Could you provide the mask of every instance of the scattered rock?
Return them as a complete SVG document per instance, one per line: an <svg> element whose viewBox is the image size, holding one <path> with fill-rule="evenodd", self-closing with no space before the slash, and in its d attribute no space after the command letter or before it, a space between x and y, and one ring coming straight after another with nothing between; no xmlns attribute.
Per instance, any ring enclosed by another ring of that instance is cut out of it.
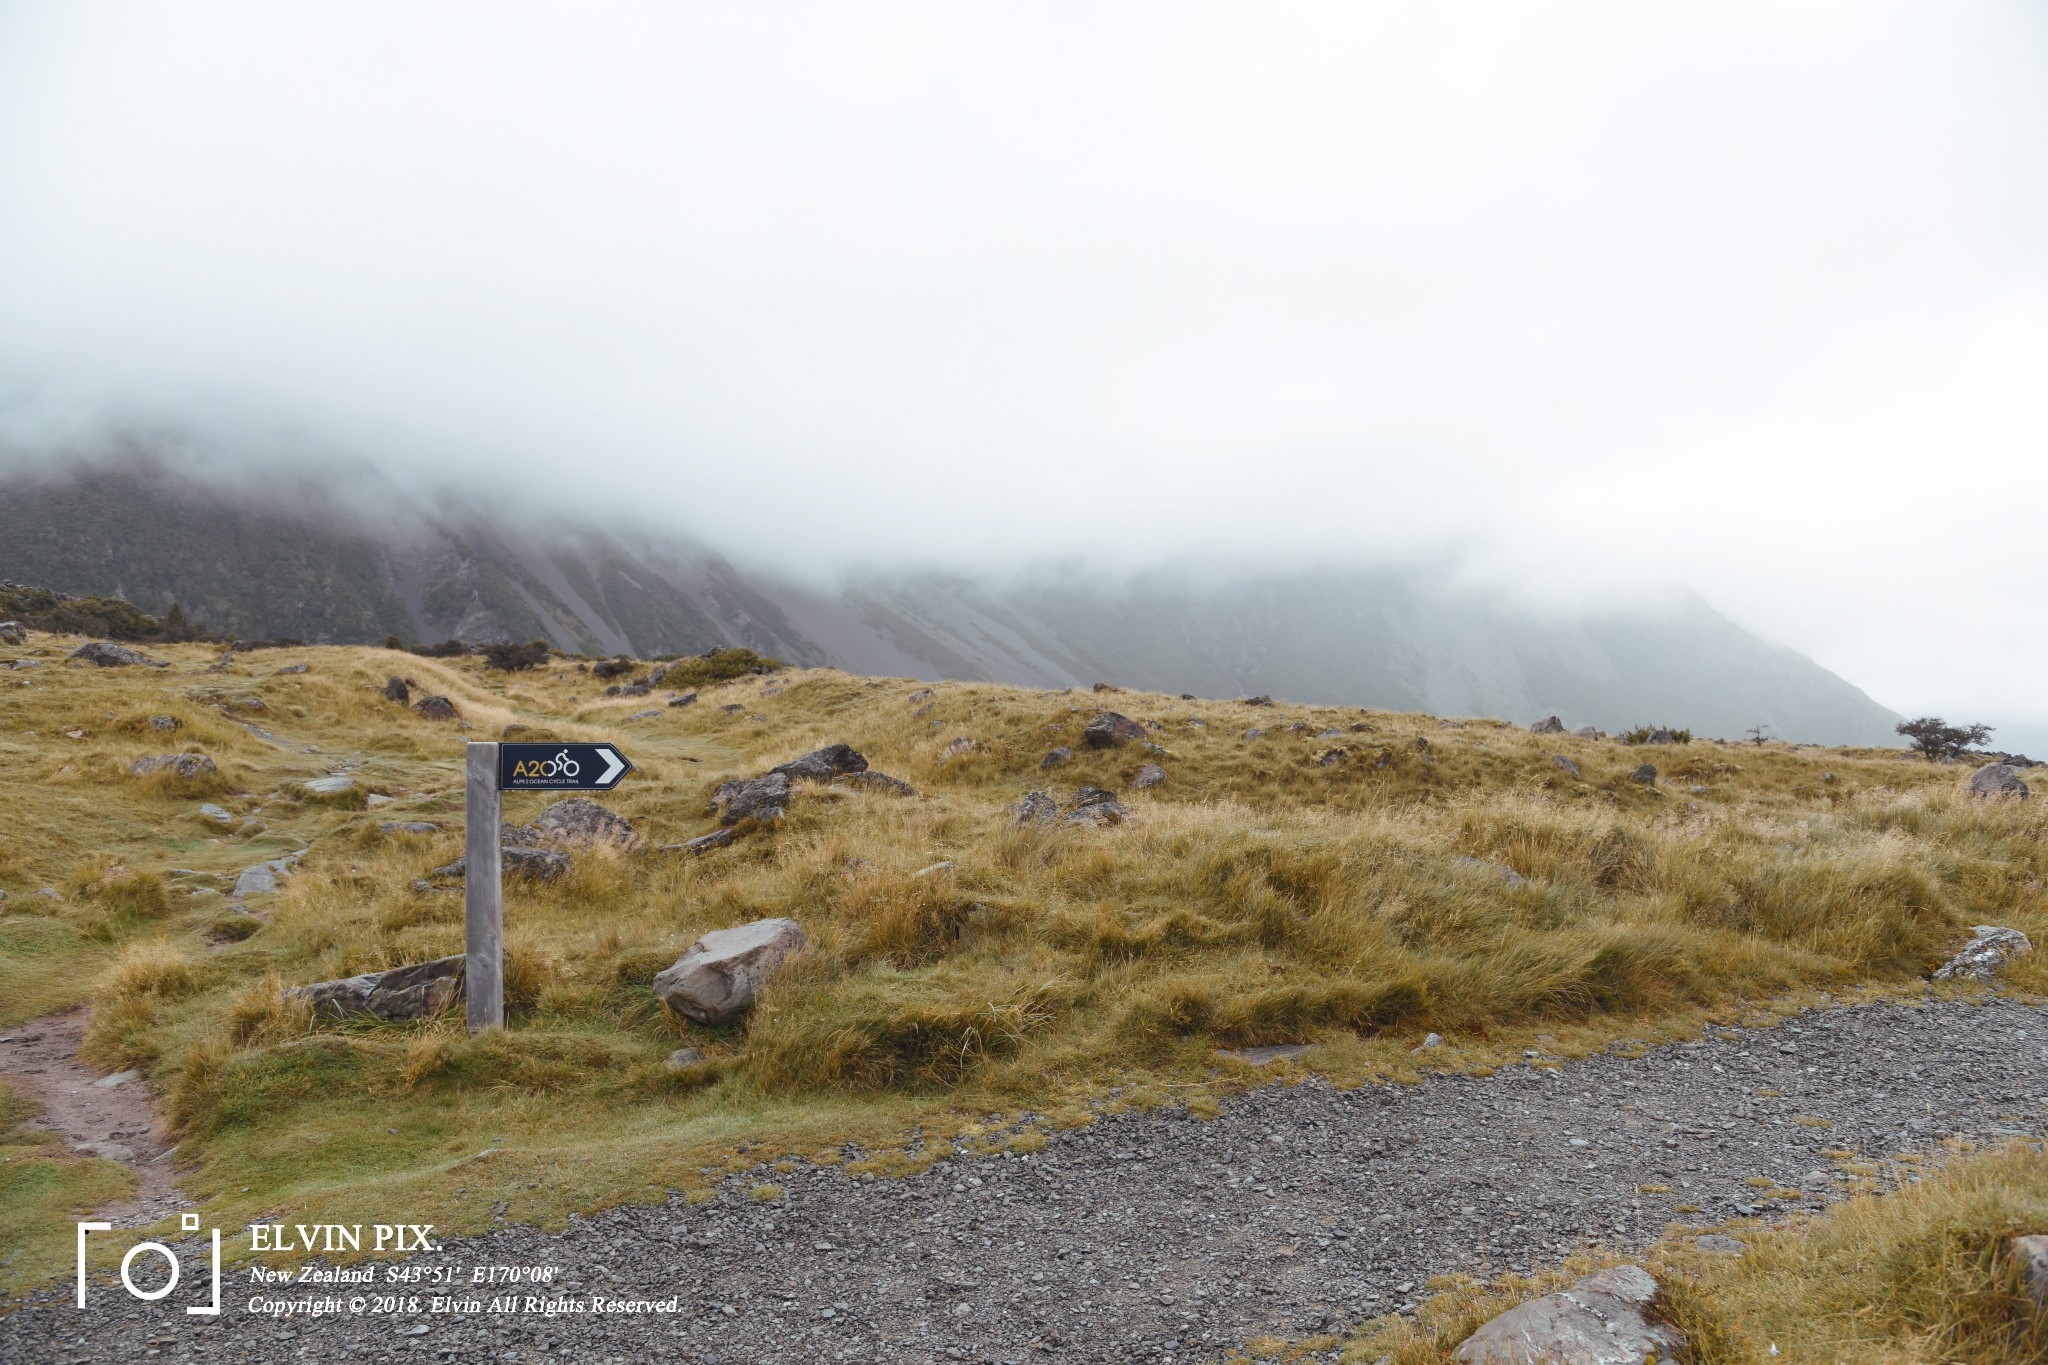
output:
<svg viewBox="0 0 2048 1365"><path fill-rule="evenodd" d="M1715 1233L1707 1233L1695 1239L1692 1245L1698 1250L1712 1254L1740 1257L1747 1251L1747 1245L1739 1239L1725 1234Z"/></svg>
<svg viewBox="0 0 2048 1365"><path fill-rule="evenodd" d="M748 818L765 821L778 821L785 815L790 792L789 777L781 772L773 772L756 778L729 781L720 785L714 794L712 806L722 825L730 826Z"/></svg>
<svg viewBox="0 0 2048 1365"><path fill-rule="evenodd" d="M545 882L559 879L570 871L572 864L570 855L562 851L521 846L502 846L500 850L501 875ZM466 879L467 854L453 862L430 870L425 877L428 882L443 882Z"/></svg>
<svg viewBox="0 0 2048 1365"><path fill-rule="evenodd" d="M275 670L275 676L283 676L305 674L310 672L310 663L298 663L285 666Z"/></svg>
<svg viewBox="0 0 2048 1365"><path fill-rule="evenodd" d="M182 781L218 776L218 770L214 760L202 753L182 753L146 757L135 760L129 767L132 775L145 775L167 771Z"/></svg>
<svg viewBox="0 0 2048 1365"><path fill-rule="evenodd" d="M1118 713L1106 711L1096 716L1083 731L1083 739L1089 748L1103 749L1145 740L1150 732L1142 725Z"/></svg>
<svg viewBox="0 0 2048 1365"><path fill-rule="evenodd" d="M839 786L849 786L864 790L902 796L912 796L917 793L910 783L872 769L848 774L832 785Z"/></svg>
<svg viewBox="0 0 2048 1365"><path fill-rule="evenodd" d="M145 721L148 728L154 731L165 732L174 731L180 728L180 722L173 716L151 716Z"/></svg>
<svg viewBox="0 0 2048 1365"><path fill-rule="evenodd" d="M1600 733L1595 727L1588 725L1572 731L1574 737L1591 740L1596 740L1600 738Z"/></svg>
<svg viewBox="0 0 2048 1365"><path fill-rule="evenodd" d="M235 818L229 811L215 804L205 803L200 806L200 813L203 818L222 827L229 827L234 824Z"/></svg>
<svg viewBox="0 0 2048 1365"><path fill-rule="evenodd" d="M935 693L933 689L927 687L914 690L906 696L906 702L913 704L922 703L934 697Z"/></svg>
<svg viewBox="0 0 2048 1365"><path fill-rule="evenodd" d="M2023 1287L2037 1306L2048 1308L2048 1235L2035 1235L2014 1236L2010 1245L2010 1254L2020 1269Z"/></svg>
<svg viewBox="0 0 2048 1365"><path fill-rule="evenodd" d="M1101 826L1123 823L1129 816L1129 812L1111 792L1099 788L1084 787L1079 789L1064 809L1063 826Z"/></svg>
<svg viewBox="0 0 2048 1365"><path fill-rule="evenodd" d="M1058 803L1045 791L1034 791L1027 794L1015 808L1012 823L1016 826L1045 826L1051 824L1059 814Z"/></svg>
<svg viewBox="0 0 2048 1365"><path fill-rule="evenodd" d="M980 750L982 746L978 740L966 737L960 737L949 743L939 756L941 762L948 762Z"/></svg>
<svg viewBox="0 0 2048 1365"><path fill-rule="evenodd" d="M1653 730L1643 742L1648 745L1671 745L1677 743L1676 736L1669 730L1661 727Z"/></svg>
<svg viewBox="0 0 2048 1365"><path fill-rule="evenodd" d="M837 777L864 772L870 767L865 757L845 743L835 743L773 768L770 774L781 774L791 780L802 779L827 782Z"/></svg>
<svg viewBox="0 0 2048 1365"><path fill-rule="evenodd" d="M1145 764L1140 767L1130 782L1131 788L1135 790L1147 789L1160 784L1165 780L1166 775L1161 767L1155 764Z"/></svg>
<svg viewBox="0 0 2048 1365"><path fill-rule="evenodd" d="M657 717L663 713L660 708L644 710L629 714L626 718L627 721L637 721Z"/></svg>
<svg viewBox="0 0 2048 1365"><path fill-rule="evenodd" d="M1254 740L1262 737L1267 733L1263 728L1253 727L1242 732L1241 739L1246 740Z"/></svg>
<svg viewBox="0 0 2048 1365"><path fill-rule="evenodd" d="M1435 1049L1442 1046L1444 1041L1440 1035L1434 1032L1429 1032L1416 1049L1412 1050L1416 1052Z"/></svg>
<svg viewBox="0 0 2048 1365"><path fill-rule="evenodd" d="M0 643L11 645L21 645L26 643L28 632L26 627L19 621L0 622Z"/></svg>
<svg viewBox="0 0 2048 1365"><path fill-rule="evenodd" d="M1630 780L1645 785L1654 786L1657 780L1657 771L1653 765L1644 763L1630 774Z"/></svg>
<svg viewBox="0 0 2048 1365"><path fill-rule="evenodd" d="M49 886L38 888L37 895L52 901L61 903L64 898L56 888Z"/></svg>
<svg viewBox="0 0 2048 1365"><path fill-rule="evenodd" d="M2032 951L2031 942L2025 934L2015 929L1985 925L1973 926L1974 938L1933 974L1936 979L1959 979L1989 982L2013 959Z"/></svg>
<svg viewBox="0 0 2048 1365"><path fill-rule="evenodd" d="M1551 755L1551 760L1554 765L1574 778L1581 777L1581 771L1578 764L1568 756L1562 755Z"/></svg>
<svg viewBox="0 0 2048 1365"><path fill-rule="evenodd" d="M151 667L165 668L170 666L168 662L152 658L132 649L107 641L89 641L72 652L68 657L103 667L143 665Z"/></svg>
<svg viewBox="0 0 2048 1365"><path fill-rule="evenodd" d="M1095 693L1110 693L1121 692L1125 689L1100 681L1093 683L1091 690Z"/></svg>
<svg viewBox="0 0 2048 1365"><path fill-rule="evenodd" d="M287 997L307 1000L315 1014L331 1018L373 1018L389 1021L417 1020L437 1014L463 997L466 977L466 957L460 953L428 962L288 989L284 993Z"/></svg>
<svg viewBox="0 0 2048 1365"><path fill-rule="evenodd" d="M1269 694L1243 698L1241 704L1256 707L1273 707L1275 703Z"/></svg>
<svg viewBox="0 0 2048 1365"><path fill-rule="evenodd" d="M2030 795L2030 787L2018 776L2018 769L2005 763L1995 763L1975 770L1965 788L1972 799L2026 801Z"/></svg>
<svg viewBox="0 0 2048 1365"><path fill-rule="evenodd" d="M1560 718L1554 714L1530 725L1531 734L1552 734L1563 733L1565 728Z"/></svg>
<svg viewBox="0 0 2048 1365"><path fill-rule="evenodd" d="M956 865L951 860L943 860L937 863L918 869L911 874L912 879L920 879L952 871Z"/></svg>
<svg viewBox="0 0 2048 1365"><path fill-rule="evenodd" d="M382 821L379 826L381 831L387 834L414 835L426 835L440 832L444 827L437 823L426 821Z"/></svg>
<svg viewBox="0 0 2048 1365"><path fill-rule="evenodd" d="M93 1082L94 1087L108 1089L115 1088L140 1078L141 1072L136 1069L127 1069L102 1078Z"/></svg>
<svg viewBox="0 0 2048 1365"><path fill-rule="evenodd" d="M325 797L345 795L356 790L356 782L351 776L344 774L335 774L309 780L301 784L308 793L314 796Z"/></svg>
<svg viewBox="0 0 2048 1365"><path fill-rule="evenodd" d="M383 691L384 698L402 705L408 705L410 701L410 688L406 680L395 675L388 678Z"/></svg>
<svg viewBox="0 0 2048 1365"><path fill-rule="evenodd" d="M417 715L427 720L451 720L459 718L459 713L451 701L445 696L429 695L421 698L412 708Z"/></svg>
<svg viewBox="0 0 2048 1365"><path fill-rule="evenodd" d="M1418 736L1415 741L1414 747L1419 751L1426 754L1431 752L1432 747L1426 737Z"/></svg>
<svg viewBox="0 0 2048 1365"><path fill-rule="evenodd" d="M1317 734L1316 738L1320 740L1333 739L1341 739L1346 732L1340 728L1331 727Z"/></svg>
<svg viewBox="0 0 2048 1365"><path fill-rule="evenodd" d="M1278 1061L1295 1059L1307 1050L1308 1044L1280 1044L1248 1047L1239 1049L1219 1049L1222 1055L1253 1065L1262 1066Z"/></svg>
<svg viewBox="0 0 2048 1365"><path fill-rule="evenodd" d="M701 1024L718 1024L747 1011L757 1000L760 990L786 960L807 950L807 937L795 920L771 917L735 928L713 931L698 939L674 965L655 976L652 992L670 1009Z"/></svg>
<svg viewBox="0 0 2048 1365"><path fill-rule="evenodd" d="M1329 767L1340 765L1348 758L1348 752L1341 748L1333 747L1318 754L1315 760L1318 766Z"/></svg>
<svg viewBox="0 0 2048 1365"><path fill-rule="evenodd" d="M692 1047L683 1047L675 1050L666 1058L665 1067L671 1071L681 1071L702 1064L706 1059L706 1055L699 1049Z"/></svg>
<svg viewBox="0 0 2048 1365"><path fill-rule="evenodd" d="M1041 760L1040 767L1042 771L1049 770L1062 765L1070 761L1072 757L1072 749L1063 745L1049 751Z"/></svg>
<svg viewBox="0 0 2048 1365"><path fill-rule="evenodd" d="M1685 1349L1684 1339L1673 1329L1645 1316L1660 1291L1657 1281L1641 1267L1622 1264L1586 1277L1568 1290L1531 1300L1487 1322L1455 1351L1451 1359L1467 1365L1642 1365L1645 1360L1673 1360Z"/></svg>
<svg viewBox="0 0 2048 1365"><path fill-rule="evenodd" d="M692 691L690 692L676 695L669 698L667 705L672 708L690 706L698 701L698 692Z"/></svg>
<svg viewBox="0 0 2048 1365"><path fill-rule="evenodd" d="M639 843L639 835L630 823L599 803L587 798L577 797L555 802L526 828L534 843L592 845L603 842L629 848Z"/></svg>

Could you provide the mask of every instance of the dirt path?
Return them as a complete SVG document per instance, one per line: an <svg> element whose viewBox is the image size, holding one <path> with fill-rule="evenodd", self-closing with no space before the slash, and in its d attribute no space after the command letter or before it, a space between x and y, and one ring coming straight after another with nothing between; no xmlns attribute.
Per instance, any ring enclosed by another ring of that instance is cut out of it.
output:
<svg viewBox="0 0 2048 1365"><path fill-rule="evenodd" d="M1767 1032L1731 1031L1631 1058L1607 1054L1552 1068L1540 1058L1492 1076L1343 1091L1318 1082L1259 1090L1206 1123L1178 1110L1126 1115L1055 1137L1035 1155L948 1161L907 1180L863 1179L826 1167L734 1179L707 1203L612 1209L552 1234L516 1225L377 1269L378 1285L256 1287L245 1269L230 1270L221 1319L186 1318L171 1306L109 1297L84 1321L59 1285L0 1324L7 1360L131 1360L155 1345L164 1360L648 1360L729 1365L807 1365L811 1362L1188 1362L1217 1360L1254 1335L1304 1336L1398 1309L1435 1273L1512 1271L1552 1263L1584 1241L1635 1249L1675 1220L1709 1225L1786 1206L1759 1207L1755 1179L1812 1206L1845 1193L1837 1150L1879 1161L1956 1136L1982 1142L2044 1133L2048 1109L2048 1010L1997 998L1985 1004L1877 1005L1813 1012ZM558 1267L552 1293L585 1307L555 1316L491 1311L492 1288L473 1288L476 1267ZM474 1312L434 1312L432 1281L415 1279L391 1314L341 1309L352 1294L390 1292L391 1273L454 1274ZM337 1295L335 1317L283 1319L248 1312L250 1298ZM593 1312L592 1296L673 1304L673 1311ZM364 1208L364 1221L404 1221L408 1210ZM779 1200L749 1197L764 1177L784 1187Z"/></svg>
<svg viewBox="0 0 2048 1365"><path fill-rule="evenodd" d="M105 1075L79 1061L78 1050L90 1017L84 1007L25 1023L0 1035L0 1076L19 1096L41 1106L42 1114L25 1125L57 1131L72 1152L119 1162L134 1170L141 1182L134 1196L98 1211L96 1217L123 1227L145 1225L190 1205L177 1190L171 1156L172 1148L145 1083L134 1071Z"/></svg>

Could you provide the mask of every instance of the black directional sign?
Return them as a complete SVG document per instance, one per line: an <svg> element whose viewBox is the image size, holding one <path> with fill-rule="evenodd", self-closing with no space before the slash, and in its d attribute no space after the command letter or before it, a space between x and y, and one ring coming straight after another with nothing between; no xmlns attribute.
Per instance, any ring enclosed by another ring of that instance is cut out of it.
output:
<svg viewBox="0 0 2048 1365"><path fill-rule="evenodd" d="M611 790L625 774L634 770L633 765L610 744L560 743L502 743L499 747L499 790Z"/></svg>

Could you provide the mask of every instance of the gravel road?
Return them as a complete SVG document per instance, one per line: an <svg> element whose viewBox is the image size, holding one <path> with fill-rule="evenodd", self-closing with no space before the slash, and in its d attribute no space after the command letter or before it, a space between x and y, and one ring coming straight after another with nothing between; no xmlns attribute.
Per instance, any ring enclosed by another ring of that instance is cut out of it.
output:
<svg viewBox="0 0 2048 1365"><path fill-rule="evenodd" d="M708 1203L613 1209L552 1234L514 1226L375 1269L378 1285L254 1286L245 1267L227 1272L219 1319L176 1313L198 1273L163 1303L142 1304L108 1287L81 1313L63 1285L0 1320L0 1360L37 1362L138 1360L667 1361L751 1365L821 1362L1199 1361L1216 1359L1258 1333L1301 1336L1397 1309L1436 1272L1528 1270L1590 1239L1627 1249L1652 1241L1685 1203L1707 1224L1758 1211L1754 1176L1824 1199L1840 1193L1826 1148L1852 1148L1870 1157L1926 1150L1943 1137L2041 1136L2048 1123L2048 1010L1996 997L1983 1004L1872 1005L1813 1012L1768 1031L1726 1031L1630 1059L1608 1054L1552 1068L1540 1058L1494 1076L1342 1091L1318 1082L1258 1090L1207 1122L1177 1111L1118 1116L1057 1137L1036 1155L948 1161L907 1180L850 1177L833 1168L770 1175L787 1193L774 1203L748 1197L755 1178L731 1181ZM282 1320L248 1313L250 1299L396 1294L475 1301L479 1311L368 1313ZM392 1267L560 1267L546 1289L382 1284ZM494 1296L556 1298L585 1309L551 1316L489 1311ZM673 1312L589 1312L593 1299L673 1301ZM145 1286L163 1274L145 1260L137 1268Z"/></svg>

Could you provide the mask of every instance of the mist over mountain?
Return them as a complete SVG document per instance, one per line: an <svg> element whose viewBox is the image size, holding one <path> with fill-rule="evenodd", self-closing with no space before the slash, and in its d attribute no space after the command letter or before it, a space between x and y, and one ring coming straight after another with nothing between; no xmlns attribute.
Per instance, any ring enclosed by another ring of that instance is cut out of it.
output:
<svg viewBox="0 0 2048 1365"><path fill-rule="evenodd" d="M1196 572L1167 565L1126 576L1061 565L998 576L886 567L861 570L828 585L741 567L692 536L603 527L559 513L539 516L450 497L421 501L370 474L243 487L186 473L144 454L0 475L0 576L77 593L117 595L155 612L175 601L212 628L252 638L286 635L333 643L544 638L567 651L648 656L739 644L797 663L882 675L1000 681L1052 688L1099 682L1212 697L1265 693L1296 700L1529 721L1548 714L1610 730L1652 721L1733 737L1760 723L1778 737L1829 743L1892 743L1896 715L1808 658L1763 642L1692 594L1573 615L1533 607L1504 594L1454 586L1450 565Z"/></svg>

